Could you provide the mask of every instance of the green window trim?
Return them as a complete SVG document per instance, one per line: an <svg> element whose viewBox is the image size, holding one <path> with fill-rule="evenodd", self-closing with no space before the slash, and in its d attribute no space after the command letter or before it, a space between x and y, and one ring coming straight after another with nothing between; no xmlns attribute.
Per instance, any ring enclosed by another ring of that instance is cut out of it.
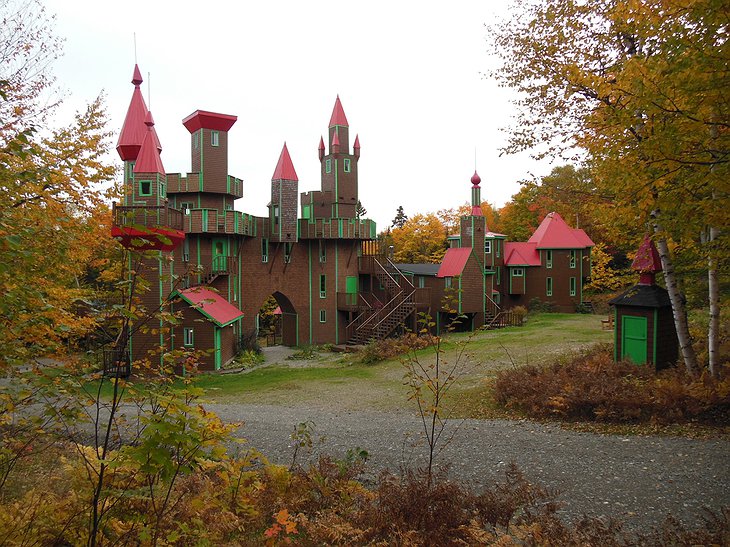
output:
<svg viewBox="0 0 730 547"><path fill-rule="evenodd" d="M332 163L330 158L329 158L325 160L325 172L329 174L330 173L332 172Z"/></svg>
<svg viewBox="0 0 730 547"><path fill-rule="evenodd" d="M292 248L293 244L290 242L285 242L284 258L284 262L286 263L290 263L291 261Z"/></svg>
<svg viewBox="0 0 730 547"><path fill-rule="evenodd" d="M546 250L546 268L551 269L553 266L553 255L552 250Z"/></svg>
<svg viewBox="0 0 730 547"><path fill-rule="evenodd" d="M514 277L524 277L524 268L511 268L511 276Z"/></svg>
<svg viewBox="0 0 730 547"><path fill-rule="evenodd" d="M547 277L546 280L546 296L551 297L553 294L553 281L552 277Z"/></svg>
<svg viewBox="0 0 730 547"><path fill-rule="evenodd" d="M451 288L452 286L452 277L448 276L447 275L444 279L444 287L447 288Z"/></svg>
<svg viewBox="0 0 730 547"><path fill-rule="evenodd" d="M152 196L152 180L140 180L138 183L138 191L139 189L138 195L142 197Z"/></svg>
<svg viewBox="0 0 730 547"><path fill-rule="evenodd" d="M320 274L319 279L320 285L320 289L319 294L320 298L326 298L326 274Z"/></svg>
<svg viewBox="0 0 730 547"><path fill-rule="evenodd" d="M571 249L570 254L570 261L569 266L572 270L576 268L576 251Z"/></svg>
<svg viewBox="0 0 730 547"><path fill-rule="evenodd" d="M323 310L320 310L319 318L319 322L322 323L326 323L326 310L322 309Z"/></svg>
<svg viewBox="0 0 730 547"><path fill-rule="evenodd" d="M319 240L319 262L321 263L325 263L326 261L326 244L323 240Z"/></svg>
<svg viewBox="0 0 730 547"><path fill-rule="evenodd" d="M500 258L500 249L501 245L500 244L500 240L495 240L495 254L496 258Z"/></svg>
<svg viewBox="0 0 730 547"><path fill-rule="evenodd" d="M193 134L193 145L194 149L198 149L199 147L200 132L196 132L194 133Z"/></svg>
<svg viewBox="0 0 730 547"><path fill-rule="evenodd" d="M189 327L185 327L183 333L184 347L194 347L194 329Z"/></svg>
<svg viewBox="0 0 730 547"><path fill-rule="evenodd" d="M489 240L485 239L484 246L484 253L487 254L491 254L491 240Z"/></svg>
<svg viewBox="0 0 730 547"><path fill-rule="evenodd" d="M350 173L351 171L351 161L349 158L345 158L344 161L344 172L346 173Z"/></svg>
<svg viewBox="0 0 730 547"><path fill-rule="evenodd" d="M213 130L212 132L211 130L211 146L216 147L220 146L219 145L220 138L219 134L219 131L217 131Z"/></svg>
<svg viewBox="0 0 730 547"><path fill-rule="evenodd" d="M268 261L268 239L264 238L263 237L261 241L262 263L267 263Z"/></svg>
<svg viewBox="0 0 730 547"><path fill-rule="evenodd" d="M574 277L570 277L570 296L576 296L576 278Z"/></svg>

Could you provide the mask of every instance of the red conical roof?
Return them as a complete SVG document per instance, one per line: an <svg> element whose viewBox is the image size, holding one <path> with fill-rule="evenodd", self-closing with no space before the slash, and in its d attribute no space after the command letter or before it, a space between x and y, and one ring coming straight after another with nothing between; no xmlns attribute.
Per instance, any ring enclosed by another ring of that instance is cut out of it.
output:
<svg viewBox="0 0 730 547"><path fill-rule="evenodd" d="M273 175L271 180L280 180L299 181L288 151L286 143L285 142Z"/></svg>
<svg viewBox="0 0 730 547"><path fill-rule="evenodd" d="M157 147L156 137L154 133L154 123L151 112L147 112L145 119L145 123L147 131L138 154L134 169L134 173L156 173L164 175L165 171L161 160L159 151Z"/></svg>
<svg viewBox="0 0 730 547"><path fill-rule="evenodd" d="M646 234L638 250L635 258L632 264L632 269L642 273L647 272L654 273L662 271L662 264L657 250L654 244L651 240L648 234Z"/></svg>
<svg viewBox="0 0 730 547"><path fill-rule="evenodd" d="M321 151L325 150L325 146L324 144L323 137L321 136L319 145L318 149Z"/></svg>
<svg viewBox="0 0 730 547"><path fill-rule="evenodd" d="M339 146L340 144L338 133L336 130L333 134L332 142L332 146Z"/></svg>
<svg viewBox="0 0 730 547"><path fill-rule="evenodd" d="M329 123L329 127L337 125L349 127L349 124L346 117L340 100L339 95L337 95L336 101L334 107L331 118Z"/></svg>
<svg viewBox="0 0 730 547"><path fill-rule="evenodd" d="M123 161L135 161L139 153L143 141L147 133L147 129L144 123L147 112L147 107L145 103L139 86L143 81L138 67L136 63L132 81L135 87L125 120L121 130L116 148L120 156Z"/></svg>
<svg viewBox="0 0 730 547"><path fill-rule="evenodd" d="M359 134L357 134L354 142L353 149L358 150L361 148L359 138Z"/></svg>

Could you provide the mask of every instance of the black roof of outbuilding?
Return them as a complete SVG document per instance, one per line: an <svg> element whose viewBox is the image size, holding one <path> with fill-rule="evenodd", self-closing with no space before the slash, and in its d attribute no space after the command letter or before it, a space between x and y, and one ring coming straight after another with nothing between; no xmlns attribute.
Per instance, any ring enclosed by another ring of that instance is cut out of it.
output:
<svg viewBox="0 0 730 547"><path fill-rule="evenodd" d="M430 276L434 276L439 272L440 264L425 263L417 264L398 263L394 265L402 272L417 275Z"/></svg>
<svg viewBox="0 0 730 547"><path fill-rule="evenodd" d="M656 308L671 307L671 302L667 290L657 285L645 285L637 284L632 287L620 295L609 301L609 305L632 306Z"/></svg>

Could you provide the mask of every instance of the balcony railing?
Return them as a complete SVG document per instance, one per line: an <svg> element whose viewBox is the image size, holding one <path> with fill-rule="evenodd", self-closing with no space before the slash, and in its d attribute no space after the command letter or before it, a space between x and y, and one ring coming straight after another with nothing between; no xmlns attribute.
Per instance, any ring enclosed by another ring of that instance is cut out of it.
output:
<svg viewBox="0 0 730 547"><path fill-rule="evenodd" d="M299 219L299 239L375 239L377 235L375 222L369 219L353 219L339 218L328 219L319 218L315 219Z"/></svg>
<svg viewBox="0 0 730 547"><path fill-rule="evenodd" d="M184 216L184 232L189 233L236 234L248 236L252 236L256 235L256 218L252 215L233 210L220 211L216 209L207 209L202 208L188 210Z"/></svg>
<svg viewBox="0 0 730 547"><path fill-rule="evenodd" d="M226 193L238 198L243 197L243 180L229 175L226 176L225 189L220 182L210 181L204 185L202 173L189 173L185 176L179 173L169 173L167 176L167 190L168 194L184 193L195 193L203 191L217 193Z"/></svg>
<svg viewBox="0 0 730 547"><path fill-rule="evenodd" d="M113 222L115 226L126 226L139 225L147 227L168 227L177 230L183 230L183 216L182 212L165 205L160 206L146 205L120 206L115 203L113 205Z"/></svg>

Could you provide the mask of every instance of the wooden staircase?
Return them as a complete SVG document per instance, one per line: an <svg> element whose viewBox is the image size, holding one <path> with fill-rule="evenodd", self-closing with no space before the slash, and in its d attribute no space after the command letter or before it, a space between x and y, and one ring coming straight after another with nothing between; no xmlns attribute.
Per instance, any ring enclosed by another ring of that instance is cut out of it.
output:
<svg viewBox="0 0 730 547"><path fill-rule="evenodd" d="M372 273L384 289L389 298L387 302L380 307L363 309L356 319L347 326L347 343L353 345L365 344L373 340L384 339L393 333L399 326L403 325L406 320L416 310L415 296L416 290L412 283L397 269L390 259L382 255L369 257L372 265Z"/></svg>

